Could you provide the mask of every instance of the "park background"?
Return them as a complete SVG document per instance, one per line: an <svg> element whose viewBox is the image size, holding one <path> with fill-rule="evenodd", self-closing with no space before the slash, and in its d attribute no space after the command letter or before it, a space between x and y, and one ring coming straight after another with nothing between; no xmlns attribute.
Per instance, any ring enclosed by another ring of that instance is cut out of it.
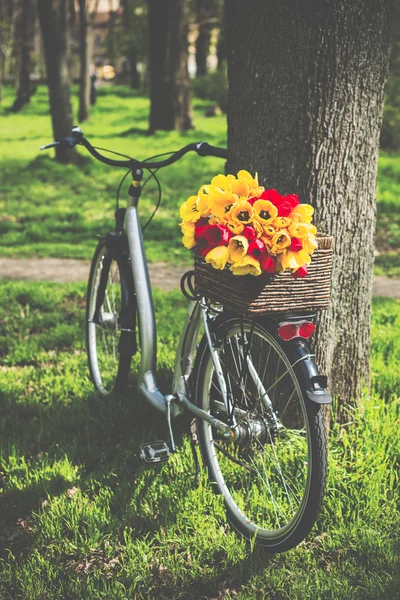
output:
<svg viewBox="0 0 400 600"><path fill-rule="evenodd" d="M330 437L329 479L320 520L305 542L285 555L270 556L249 547L226 526L224 510L203 476L197 487L189 440L184 438L181 450L162 468L143 470L137 457L140 443L163 435L163 422L135 396L135 357L129 391L124 397L98 398L88 378L84 342L85 283L55 284L44 282L10 281L5 278L0 283L0 598L361 598L398 598L400 585L399 480L400 300L375 297L373 301L371 359L371 389L340 423L333 420ZM37 148L53 139L43 48L34 3L0 0L2 36L0 127L0 257L91 258L98 237L112 229L116 190L121 178L121 172L101 165L80 151L76 165L55 161L51 153L40 155ZM147 3L76 3L68 28L68 58L73 122L79 121L91 143L142 158L201 140L220 146L226 145L228 91L221 2L189 2L189 85L193 96L183 125L164 128L151 122L147 42ZM394 278L400 276L400 24L396 18L379 158L375 247L375 274ZM180 241L178 205L224 167L220 160L187 157L159 174L163 189L163 202L145 237L149 261L189 265L191 260ZM154 291L159 338L158 363L161 390L167 389L185 303L179 292ZM82 60L79 27L82 6L88 7L91 58L86 66L84 87L80 78ZM157 186L149 184L141 202L143 223L152 214L157 198ZM90 64L97 66L96 104L90 104Z"/></svg>

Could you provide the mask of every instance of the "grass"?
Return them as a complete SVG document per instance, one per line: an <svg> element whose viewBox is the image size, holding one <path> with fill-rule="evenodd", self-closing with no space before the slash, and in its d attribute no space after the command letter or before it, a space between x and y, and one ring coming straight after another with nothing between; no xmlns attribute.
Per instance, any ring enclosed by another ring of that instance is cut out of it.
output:
<svg viewBox="0 0 400 600"><path fill-rule="evenodd" d="M114 228L114 215L117 187L125 171L97 163L83 148L80 152L82 160L79 167L59 165L52 158L53 151L39 154L38 147L52 140L46 88L40 87L23 114L14 115L5 109L11 103L10 92L0 107L1 130L0 134L2 170L0 176L0 253L4 256L48 256L90 259L94 250L94 239ZM207 103L196 100L194 107L196 130L181 134L174 132L159 132L151 137L147 136L148 99L140 97L131 98L131 91L126 88L100 89L97 104L92 110L90 119L82 128L92 144L143 159L156 154L177 149L190 142L205 140L217 145L226 145L226 125L224 117L206 118L204 114ZM197 190L201 184L224 167L220 159L188 156L158 174L162 185L163 199L155 221L146 232L146 246L149 261L165 260L186 263L191 258L180 242L179 206L186 198ZM153 181L148 183L141 201L142 223L146 222L157 203L158 191ZM130 181L128 177L121 192L121 202L124 206ZM74 98L74 110L76 115L76 98Z"/></svg>
<svg viewBox="0 0 400 600"><path fill-rule="evenodd" d="M375 268L376 274L392 276L400 276L400 158L396 155L388 155L382 154L379 160L377 203L378 208L377 213L376 245L377 253L375 264Z"/></svg>
<svg viewBox="0 0 400 600"><path fill-rule="evenodd" d="M83 339L84 285L10 282L0 286L0 483L0 598L10 600L170 598L280 599L397 599L400 582L399 439L400 413L400 301L374 299L372 362L373 386L371 397L365 399L363 411L355 412L347 424L333 427L330 444L330 467L326 498L318 523L306 541L284 555L269 556L251 549L226 526L224 509L212 493L203 472L197 488L193 459L188 438L183 436L179 451L162 467L144 471L137 458L140 443L165 436L164 422L137 398L135 391L135 360L130 390L123 398L97 398L88 379ZM178 330L186 305L180 294L156 291L155 303L159 333L159 388L167 391Z"/></svg>
<svg viewBox="0 0 400 600"><path fill-rule="evenodd" d="M80 167L58 165L52 158L53 151L38 153L38 147L52 140L46 88L41 87L21 114L10 113L7 108L12 104L14 91L6 87L4 100L0 107L0 158L2 166L0 173L0 256L47 256L90 259L94 250L94 238L112 229L116 190L123 173L118 169L107 167L98 163L82 150ZM132 91L123 87L100 88L98 101L83 129L88 138L95 144L140 158L179 148L189 142L203 140L216 145L226 145L226 119L222 115L207 119L204 115L207 104L199 99L194 101L194 122L196 129L182 134L174 132L159 132L151 137L147 135L149 105L146 98L132 95ZM163 191L163 198L160 210L145 235L148 258L152 262L163 260L179 263L189 263L190 256L180 243L178 206L204 182L223 169L222 160L188 155L178 163L159 173ZM400 275L400 156L382 154L379 163L377 200L378 204L376 274ZM149 182L141 201L142 222L147 221L157 201L157 187ZM128 178L121 194L122 205L125 201ZM76 90L74 90L74 114L77 114Z"/></svg>

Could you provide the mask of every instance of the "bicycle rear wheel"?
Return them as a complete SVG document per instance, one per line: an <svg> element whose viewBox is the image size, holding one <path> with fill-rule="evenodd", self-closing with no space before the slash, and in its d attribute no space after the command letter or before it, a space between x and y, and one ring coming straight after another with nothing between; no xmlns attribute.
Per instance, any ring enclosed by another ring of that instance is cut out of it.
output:
<svg viewBox="0 0 400 600"><path fill-rule="evenodd" d="M122 257L115 248L108 244L106 240L101 240L96 249L92 262L87 293L86 322L86 344L90 377L99 393L106 396L112 392L122 392L126 386L131 362L131 352L122 352L120 343L122 331L121 321L125 313L129 311L130 299L128 276Z"/></svg>
<svg viewBox="0 0 400 600"><path fill-rule="evenodd" d="M259 323L246 319L232 318L221 322L217 328L217 349L231 406L225 408L209 347L204 337L200 346L197 359L196 400L198 406L233 427L239 438L234 441L224 440L210 424L198 420L198 435L202 456L215 490L224 496L228 518L239 533L274 552L286 551L304 539L316 520L321 503L326 479L326 443L320 407L305 400L306 381L296 371L279 341Z"/></svg>

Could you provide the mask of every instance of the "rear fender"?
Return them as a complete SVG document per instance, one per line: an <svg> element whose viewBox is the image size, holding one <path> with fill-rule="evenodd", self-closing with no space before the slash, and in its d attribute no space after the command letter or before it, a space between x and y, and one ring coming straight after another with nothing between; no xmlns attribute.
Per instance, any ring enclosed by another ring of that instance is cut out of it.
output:
<svg viewBox="0 0 400 600"><path fill-rule="evenodd" d="M294 366L295 371L305 383L305 389L307 397L310 401L319 405L332 403L332 397L326 390L328 383L326 375L320 375L312 353L307 343L303 339L297 338L289 342L283 342L282 345L290 357L291 361Z"/></svg>

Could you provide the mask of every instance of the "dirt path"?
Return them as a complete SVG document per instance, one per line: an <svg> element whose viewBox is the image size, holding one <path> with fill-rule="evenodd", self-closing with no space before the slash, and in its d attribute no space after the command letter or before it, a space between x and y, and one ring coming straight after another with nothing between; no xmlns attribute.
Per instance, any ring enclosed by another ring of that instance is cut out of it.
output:
<svg viewBox="0 0 400 600"><path fill-rule="evenodd" d="M0 279L25 280L43 280L61 283L87 281L90 265L89 261L70 259L44 258L0 258ZM178 289L181 277L188 267L175 267L162 262L149 264L150 278L153 286L166 290ZM400 299L400 278L388 278L378 275L374 279L373 296L382 296Z"/></svg>

